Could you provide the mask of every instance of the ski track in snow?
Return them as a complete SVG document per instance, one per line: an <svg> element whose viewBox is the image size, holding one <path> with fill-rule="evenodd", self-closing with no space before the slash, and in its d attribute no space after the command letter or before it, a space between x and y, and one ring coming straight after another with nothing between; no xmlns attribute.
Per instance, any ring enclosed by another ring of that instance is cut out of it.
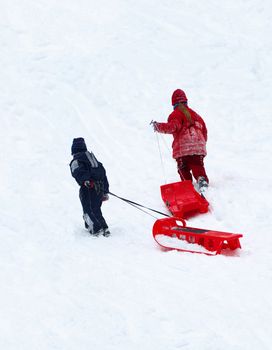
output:
<svg viewBox="0 0 272 350"><path fill-rule="evenodd" d="M272 119L270 115L271 5L268 1L230 1L224 4L211 0L201 3L195 0L187 2L172 1L126 3L120 0L93 2L82 0L57 3L51 0L32 2L12 0L2 5L0 40L2 51L0 62L1 146L1 151L0 260L0 348L7 350L91 349L104 350L127 349L242 350L271 350L272 304L271 300L272 272L270 159ZM240 233L242 249L232 254L212 256L161 250L152 237L152 227L155 219L113 197L102 206L113 236L93 238L84 230L77 186L70 175L69 164L72 138L84 136L88 146L106 167L112 192L158 210L166 212L160 197L160 184L178 181L175 162L171 158L171 136L159 136L165 174L162 169L157 140L149 124L151 120L165 121L171 111L170 100L172 91L179 87L186 91L192 108L202 115L207 123L209 135L206 166L210 181L207 197L211 204L209 213L189 219L188 226Z"/></svg>

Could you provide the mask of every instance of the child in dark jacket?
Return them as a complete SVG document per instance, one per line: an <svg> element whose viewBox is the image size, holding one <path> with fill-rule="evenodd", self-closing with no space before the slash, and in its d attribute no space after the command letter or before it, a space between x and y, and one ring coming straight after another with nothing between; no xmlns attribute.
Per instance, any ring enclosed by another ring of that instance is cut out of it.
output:
<svg viewBox="0 0 272 350"><path fill-rule="evenodd" d="M153 122L154 131L161 133L173 134L173 141L172 145L173 151L173 158L177 161L178 172L182 180L188 180L192 181L192 175L196 180L200 190L208 187L209 180L204 167L204 158L207 153L206 149L207 135L207 129L204 121L195 111L188 107L188 100L183 90L177 88L172 95L172 103L174 110L169 116L166 123Z"/></svg>
<svg viewBox="0 0 272 350"><path fill-rule="evenodd" d="M83 210L83 218L85 223L85 227L91 235L98 236L100 233L107 237L110 233L108 226L102 214L101 208L102 202L109 199L109 185L104 167L96 158L93 153L88 151L85 142L84 138L75 138L72 145L71 152L73 156L73 159L70 164L70 169L72 175L80 186L79 195Z"/></svg>

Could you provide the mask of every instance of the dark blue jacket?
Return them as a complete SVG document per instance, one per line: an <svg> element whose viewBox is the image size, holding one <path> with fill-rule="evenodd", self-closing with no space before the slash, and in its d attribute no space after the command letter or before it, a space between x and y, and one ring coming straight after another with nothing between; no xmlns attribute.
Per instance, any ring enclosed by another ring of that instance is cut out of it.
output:
<svg viewBox="0 0 272 350"><path fill-rule="evenodd" d="M97 160L93 153L87 152L80 152L73 155L73 159L70 164L71 173L72 175L80 186L83 186L85 181L92 180L95 182L100 182L103 186L103 190L104 194L109 193L109 184L107 178L105 169L102 163Z"/></svg>

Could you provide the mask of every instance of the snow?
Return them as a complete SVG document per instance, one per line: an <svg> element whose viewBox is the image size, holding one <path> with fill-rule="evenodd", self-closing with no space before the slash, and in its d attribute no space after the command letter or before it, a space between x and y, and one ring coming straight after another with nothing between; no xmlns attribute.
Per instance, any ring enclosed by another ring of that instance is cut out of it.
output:
<svg viewBox="0 0 272 350"><path fill-rule="evenodd" d="M132 349L240 350L271 349L272 300L271 171L271 58L272 4L269 0L190 1L143 1L103 0L97 1L10 0L1 2L0 61L1 150L0 259L0 348L5 350L94 349L99 350ZM188 226L242 233L241 250L235 256L182 253L177 251L163 252L152 238L152 227L156 219L113 197L102 206L112 233L111 237L93 238L84 230L77 186L70 174L69 168L71 143L74 137L83 136L89 148L106 167L112 192L160 211L165 211L159 189L161 184L179 180L175 163L171 158L171 136L159 135L157 140L149 124L151 120L165 121L171 110L170 101L172 90L183 88L189 97L190 106L205 118L209 132L208 153L205 165L211 181L207 196L211 204L210 213L189 219ZM163 163L162 168L158 141Z"/></svg>
<svg viewBox="0 0 272 350"><path fill-rule="evenodd" d="M212 255L216 253L217 252L212 252L206 249L202 246L198 244L189 243L185 239L180 239L176 237L173 237L167 236L163 234L157 234L156 237L157 242L163 246L164 247L168 248L183 249L188 251L192 251L200 253L204 253Z"/></svg>

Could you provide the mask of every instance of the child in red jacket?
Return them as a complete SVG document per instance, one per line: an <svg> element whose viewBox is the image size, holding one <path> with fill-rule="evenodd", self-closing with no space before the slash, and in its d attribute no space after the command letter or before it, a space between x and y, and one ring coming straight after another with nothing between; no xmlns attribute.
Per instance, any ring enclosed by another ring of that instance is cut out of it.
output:
<svg viewBox="0 0 272 350"><path fill-rule="evenodd" d="M209 180L204 167L204 158L206 155L207 129L205 123L201 117L187 105L187 98L183 90L178 89L173 92L172 99L172 103L174 110L169 116L167 123L153 122L154 131L162 133L173 134L173 141L172 145L173 153L173 157L177 162L178 172L182 180L193 180L192 175L197 181L199 188L204 188L208 187Z"/></svg>

